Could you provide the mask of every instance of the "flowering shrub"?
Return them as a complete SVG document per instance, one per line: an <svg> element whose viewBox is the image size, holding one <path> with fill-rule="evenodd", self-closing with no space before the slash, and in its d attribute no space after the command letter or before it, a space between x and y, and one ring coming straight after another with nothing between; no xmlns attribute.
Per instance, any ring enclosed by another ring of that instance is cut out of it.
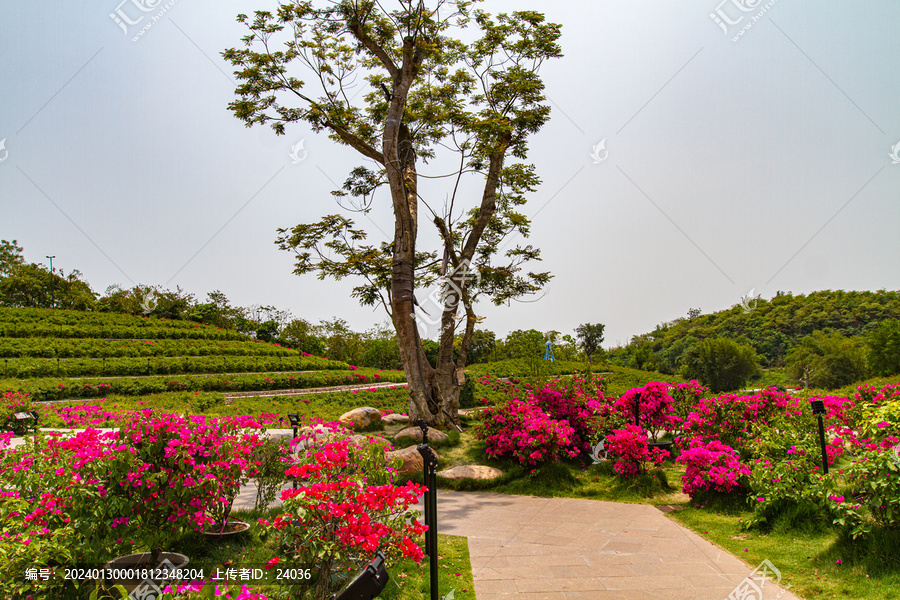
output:
<svg viewBox="0 0 900 600"><path fill-rule="evenodd" d="M0 476L6 493L0 495L3 544L14 549L0 554L0 572L19 572L26 566L21 560L35 565L35 555L61 562L102 563L114 556L142 547L156 554L183 529L201 528L212 519L206 514L218 504L227 503L231 491L256 468L246 459L259 440L256 435L241 432L245 419L186 418L145 410L139 417L111 433L88 429L68 438L55 432L4 452L0 458ZM0 582L0 598L8 591Z"/></svg>
<svg viewBox="0 0 900 600"><path fill-rule="evenodd" d="M823 474L819 465L820 453L812 444L813 439L808 437L808 443L801 443L792 446L779 458L758 458L753 461L749 484L751 491L750 500L754 508L754 514L748 525L757 525L767 523L780 515L789 515L792 522L823 517L831 479Z"/></svg>
<svg viewBox="0 0 900 600"><path fill-rule="evenodd" d="M565 421L574 430L570 438L572 449L581 453L589 453L591 449L590 439L597 433L610 406L601 392L595 388L589 391L582 389L582 378L576 378L573 385L565 387L557 380L542 389L532 392L531 397L534 403L551 418L558 421Z"/></svg>
<svg viewBox="0 0 900 600"><path fill-rule="evenodd" d="M197 582L192 582L187 584L168 585L163 587L161 594L157 596L155 600L185 600L193 598L221 598L225 600L267 600L267 596L255 592L248 586L244 584L236 585L228 585L215 583Z"/></svg>
<svg viewBox="0 0 900 600"><path fill-rule="evenodd" d="M635 405L637 405L638 421L640 425L649 429L663 429L670 431L681 421L674 415L673 399L668 392L669 384L651 381L641 388L630 389L615 402L615 407L627 423L635 424Z"/></svg>
<svg viewBox="0 0 900 600"><path fill-rule="evenodd" d="M797 399L791 397L786 393L777 391L773 388L768 388L752 396L744 396L733 394L722 394L709 398L701 398L682 426L682 432L684 440L691 440L698 437L705 440L716 439L741 452L753 434L752 427L770 428L772 419L788 418L804 414Z"/></svg>
<svg viewBox="0 0 900 600"><path fill-rule="evenodd" d="M578 452L570 448L575 430L566 422L553 419L533 403L514 398L505 403L492 407L485 408L481 413L481 422L475 429L476 436L487 443L487 455L494 457L502 457L506 456L518 459L521 464L533 467L545 462L556 462L564 455L571 457L577 456Z"/></svg>
<svg viewBox="0 0 900 600"><path fill-rule="evenodd" d="M668 451L657 448L650 449L646 432L640 427L633 425L627 425L624 429L616 430L606 438L605 448L610 456L616 459L613 469L619 474L628 477L639 475L647 472L648 465L652 464L657 466L663 463L669 455Z"/></svg>
<svg viewBox="0 0 900 600"><path fill-rule="evenodd" d="M411 482L403 486L394 486L386 463L384 446L375 443L360 448L344 438L307 451L305 457L287 470L286 475L303 480L296 490L282 492L285 512L271 522L261 519L260 523L281 535L284 562L288 566L307 568L314 565L319 574L311 583L313 589L311 595L309 585L288 587L289 591L296 592L303 590L315 598L326 598L350 576L361 562L372 559L377 549L381 549L390 561L404 556L419 562L423 556L422 549L413 541L427 529L410 516L409 509L424 492L424 486ZM282 556L275 556L270 563L282 563Z"/></svg>
<svg viewBox="0 0 900 600"><path fill-rule="evenodd" d="M703 492L713 491L727 493L742 487L746 477L750 475L750 468L740 462L738 453L732 448L716 440L705 442L700 439L696 439L691 442L689 447L680 454L676 462L686 465L686 472L682 477L683 491L693 498Z"/></svg>
<svg viewBox="0 0 900 600"><path fill-rule="evenodd" d="M680 423L686 420L693 407L696 406L705 393L709 393L709 389L701 385L695 379L685 383L669 384L668 393L673 401L673 411Z"/></svg>
<svg viewBox="0 0 900 600"><path fill-rule="evenodd" d="M20 435L35 425L33 419L20 420L15 417L16 413L29 413L32 409L32 404L28 393L9 392L5 392L0 399L0 428L5 428Z"/></svg>
<svg viewBox="0 0 900 600"><path fill-rule="evenodd" d="M900 444L897 437L886 441L895 444L887 448L879 448L865 452L846 471L847 483L855 490L859 490L853 499L846 499L842 496L834 496L830 497L838 514L834 522L844 527L854 539L866 534L876 527L895 530L900 529Z"/></svg>

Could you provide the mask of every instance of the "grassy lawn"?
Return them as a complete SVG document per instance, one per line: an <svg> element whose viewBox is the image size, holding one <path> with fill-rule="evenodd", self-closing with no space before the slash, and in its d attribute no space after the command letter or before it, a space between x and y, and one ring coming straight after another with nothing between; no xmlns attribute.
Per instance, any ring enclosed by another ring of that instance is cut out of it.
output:
<svg viewBox="0 0 900 600"><path fill-rule="evenodd" d="M237 397L228 405L223 393L215 392L167 392L142 396L123 396L111 395L99 402L74 401L48 405L39 405L38 411L41 415L41 427L67 427L59 415L60 409L87 404L96 405L108 413L121 414L125 412L150 408L164 410L182 414L203 414L208 416L273 415L282 417L284 422L270 427L287 427L287 413L297 412L305 422L320 419L327 421L337 420L340 415L354 408L365 406L405 413L408 409L408 391L404 388L376 388L372 391L362 390L358 392L330 392L292 396L258 397ZM100 423L91 424L96 427L117 426L113 423Z"/></svg>
<svg viewBox="0 0 900 600"><path fill-rule="evenodd" d="M788 526L774 527L772 531L745 531L741 525L752 513L741 507L699 508L688 506L683 510L668 513L671 518L735 555L745 560L754 567L765 559L769 560L782 572L782 586L790 585L791 592L804 598L863 598L875 600L895 600L900 598L900 566L897 561L900 550L900 533L895 532L891 538L870 544L841 540L831 527L815 524L793 529Z"/></svg>
<svg viewBox="0 0 900 600"><path fill-rule="evenodd" d="M453 591L455 600L475 600L474 586L466 537L438 535L439 597L444 597ZM407 560L400 563L388 570L392 579L379 597L388 600L417 600L430 597L430 581L428 557L419 565Z"/></svg>

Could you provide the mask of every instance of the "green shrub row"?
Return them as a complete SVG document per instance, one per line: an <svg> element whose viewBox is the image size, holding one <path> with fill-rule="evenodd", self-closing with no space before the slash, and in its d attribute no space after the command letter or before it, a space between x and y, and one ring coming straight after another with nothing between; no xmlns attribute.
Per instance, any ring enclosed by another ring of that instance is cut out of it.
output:
<svg viewBox="0 0 900 600"><path fill-rule="evenodd" d="M534 361L523 359L509 359L495 362L467 365L465 369L467 374L480 375L488 375L505 378L518 378L542 376L552 376L576 373L587 369L587 363L576 361L545 361L541 359ZM602 369L595 367L594 372Z"/></svg>
<svg viewBox="0 0 900 600"><path fill-rule="evenodd" d="M273 344L252 340L237 341L223 340L216 341L204 340L132 340L70 339L40 338L0 338L0 358L81 358L171 356L169 357L227 355L231 356L300 355L296 351Z"/></svg>
<svg viewBox="0 0 900 600"><path fill-rule="evenodd" d="M164 319L153 316L145 317L121 313L39 308L20 308L0 307L0 329L3 325L12 324L20 324L25 325L30 323L42 325L146 327L160 327L184 329L193 329L197 328L214 329L218 328L190 321Z"/></svg>
<svg viewBox="0 0 900 600"><path fill-rule="evenodd" d="M208 391L231 392L294 389L305 389L354 384L363 385L381 382L404 382L406 377L399 371L379 371L375 369L359 369L355 371L340 371L305 373L268 373L237 375L191 375L132 378L91 378L74 381L63 378L38 378L21 380L7 379L0 380L0 391L17 391L31 393L35 400L55 400L75 398L96 398L116 394L126 396L137 396L165 392L199 392Z"/></svg>
<svg viewBox="0 0 900 600"><path fill-rule="evenodd" d="M242 373L281 371L332 370L346 370L349 366L343 362L312 356L261 356L248 356L152 357L75 358L71 359L17 358L0 360L0 378L24 379L38 377L141 376L180 374Z"/></svg>
<svg viewBox="0 0 900 600"><path fill-rule="evenodd" d="M89 338L112 339L198 339L221 340L248 340L248 337L233 330L227 330L198 325L188 328L163 327L156 324L144 326L129 326L108 324L102 325L76 325L48 324L43 322L11 323L0 322L0 337L13 338Z"/></svg>

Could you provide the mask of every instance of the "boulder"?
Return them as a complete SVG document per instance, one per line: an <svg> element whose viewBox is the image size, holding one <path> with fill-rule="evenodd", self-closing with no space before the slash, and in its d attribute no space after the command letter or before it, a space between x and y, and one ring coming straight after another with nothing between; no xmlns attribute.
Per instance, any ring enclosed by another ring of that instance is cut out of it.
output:
<svg viewBox="0 0 900 600"><path fill-rule="evenodd" d="M408 427L398 432L394 437L394 442L403 443L416 442L421 443L423 438L421 428L417 427ZM428 433L428 437L429 443L443 441L448 439L448 435L439 430L429 428Z"/></svg>
<svg viewBox="0 0 900 600"><path fill-rule="evenodd" d="M437 475L443 478L453 480L469 479L484 480L489 480L498 478L504 475L501 470L491 467L479 465L467 465L454 467L443 471L437 472Z"/></svg>
<svg viewBox="0 0 900 600"><path fill-rule="evenodd" d="M410 475L416 473L422 473L424 466L421 455L415 446L408 446L410 447L386 453L386 459L391 460L398 457L402 462L401 466L399 467L398 472L405 475Z"/></svg>
<svg viewBox="0 0 900 600"><path fill-rule="evenodd" d="M347 412L339 417L339 422L346 427L353 429L364 429L381 422L381 414L378 409L371 407L360 407Z"/></svg>
<svg viewBox="0 0 900 600"><path fill-rule="evenodd" d="M382 417L382 421L386 424L408 423L409 419L408 415L404 415L396 413L392 413Z"/></svg>

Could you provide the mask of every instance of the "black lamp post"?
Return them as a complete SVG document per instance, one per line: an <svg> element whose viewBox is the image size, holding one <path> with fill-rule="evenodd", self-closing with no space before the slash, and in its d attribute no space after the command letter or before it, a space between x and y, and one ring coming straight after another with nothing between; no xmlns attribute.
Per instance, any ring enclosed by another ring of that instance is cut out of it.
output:
<svg viewBox="0 0 900 600"><path fill-rule="evenodd" d="M427 489L425 493L424 504L424 519L427 526L425 544L425 553L429 556L430 576L430 600L438 600L439 596L438 583L437 521L437 513L436 506L437 500L436 477L437 457L432 449L428 446L427 437L428 425L421 419L417 419L417 425L422 429L423 443L416 447L423 459L424 481Z"/></svg>
<svg viewBox="0 0 900 600"><path fill-rule="evenodd" d="M817 416L818 424L819 439L821 449L823 468L825 474L828 474L828 466L826 446L825 442L823 418L827 412L823 400L812 400L810 403L813 415Z"/></svg>
<svg viewBox="0 0 900 600"><path fill-rule="evenodd" d="M51 308L55 303L54 284L52 276L54 271L53 270L52 260L55 258L55 255L51 256L47 255L46 258L48 258L50 262L50 267L51 277L50 281L51 291Z"/></svg>
<svg viewBox="0 0 900 600"><path fill-rule="evenodd" d="M298 413L288 413L288 417L293 433L293 440L296 440L298 431L298 427L300 426L300 421ZM297 489L297 483L296 478L294 478L293 485L293 489ZM295 446L291 445L295 448Z"/></svg>

